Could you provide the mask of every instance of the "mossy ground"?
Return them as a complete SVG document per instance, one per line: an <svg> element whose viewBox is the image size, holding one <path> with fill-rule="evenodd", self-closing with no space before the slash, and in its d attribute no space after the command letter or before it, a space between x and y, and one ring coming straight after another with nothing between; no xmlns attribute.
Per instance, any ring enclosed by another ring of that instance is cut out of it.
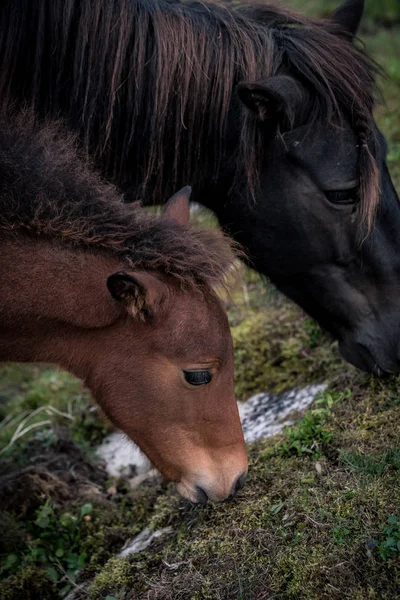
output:
<svg viewBox="0 0 400 600"><path fill-rule="evenodd" d="M201 507L189 506L172 491L159 497L150 515L150 522L153 528L173 527L174 533L134 558L109 563L89 587L88 597L97 600L124 588L123 599L261 599L274 598L320 600L324 598L391 599L400 597L400 553L397 547L386 555L384 550L388 537L384 530L390 517L399 517L400 497L400 382L396 378L383 382L344 370L335 388L351 390L343 394L324 393L323 408L314 408L315 419L325 434L321 445L307 446L300 452L285 445L286 434L250 447L250 472L247 484L234 503ZM323 421L318 420L322 409L324 413ZM301 435L301 421L297 428ZM114 569L119 580L114 580Z"/></svg>
<svg viewBox="0 0 400 600"><path fill-rule="evenodd" d="M89 396L74 378L47 367L6 366L0 370L0 450L10 442L19 423L27 431L0 455L0 476L13 486L12 475L24 469L12 496L0 491L0 600L48 600L60 597L61 591L83 585L76 598L128 600L270 600L274 599L313 600L385 600L400 599L400 378L380 380L363 375L341 361L336 348L317 326L253 272L246 271L244 286L235 295L228 311L235 344L237 394L241 400L261 390L276 391L314 381L327 381L330 388L299 424L278 437L249 446L250 468L247 484L233 503L195 507L181 500L172 489L148 484L132 493L123 481L108 481L102 471L93 464L93 447L111 427L91 407ZM380 15L376 15L377 3L367 2L368 15L363 32L368 47L390 76L382 84L386 105L378 110L378 120L389 141L389 163L395 183L400 187L400 116L398 105L400 86L400 30L396 25L399 3L389 0L379 3ZM172 527L174 532L154 542L147 550L123 561L112 557L147 524L153 528ZM311 0L292 0L293 5L308 12L325 13L338 2ZM71 543L71 556L61 555L60 543ZM90 513L82 517L82 507L92 506ZM210 217L200 212L199 219L206 223ZM381 23L390 24L390 28L380 28ZM52 467L48 460L57 457Z"/></svg>

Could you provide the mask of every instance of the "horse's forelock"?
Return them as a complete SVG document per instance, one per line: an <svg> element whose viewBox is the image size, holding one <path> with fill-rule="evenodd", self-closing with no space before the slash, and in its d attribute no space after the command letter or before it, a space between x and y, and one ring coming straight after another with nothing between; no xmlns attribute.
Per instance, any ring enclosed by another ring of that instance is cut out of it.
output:
<svg viewBox="0 0 400 600"><path fill-rule="evenodd" d="M380 97L380 92L376 82L376 76L382 72L380 68L365 52L360 43L353 44L351 40L347 39L333 22L309 22L305 28L300 26L284 34L285 40L283 44L287 53L287 59L295 74L316 92L313 109L310 114L310 120L324 121L345 120L352 126L359 143L360 213L361 231L370 231L380 196L379 181L379 171L374 155L376 148L376 142L373 112L376 99Z"/></svg>
<svg viewBox="0 0 400 600"><path fill-rule="evenodd" d="M137 194L159 199L188 181L197 187L206 179L217 179L228 150L226 140L233 93L238 81L256 81L274 74L283 69L298 77L312 90L315 100L311 118L324 120L339 116L348 119L362 140L372 130L376 67L361 48L349 42L331 21L318 22L281 7L240 7L236 9L222 5L161 0L106 0L94 2L86 0L12 0L0 7L0 88L4 98L9 90L12 98L14 74L25 73L22 96L31 97L43 113L54 117L63 112L85 141L88 152L95 155L118 181L131 178ZM243 110L242 118L234 125L239 128L238 177L244 180L251 195L257 187L264 142L260 128ZM369 223L376 201L376 164L365 150L360 157L363 214ZM128 168L136 164L134 177Z"/></svg>

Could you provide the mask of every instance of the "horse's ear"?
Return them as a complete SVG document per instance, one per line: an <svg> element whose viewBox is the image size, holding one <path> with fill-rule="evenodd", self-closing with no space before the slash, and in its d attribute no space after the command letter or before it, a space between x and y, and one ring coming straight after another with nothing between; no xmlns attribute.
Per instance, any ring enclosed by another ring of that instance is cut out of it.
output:
<svg viewBox="0 0 400 600"><path fill-rule="evenodd" d="M107 286L112 297L117 301L124 305L131 315L145 321L154 316L155 316L166 294L166 288L165 284L152 274L138 271L129 273L122 271L110 275L107 280Z"/></svg>
<svg viewBox="0 0 400 600"><path fill-rule="evenodd" d="M264 122L275 128L279 127L291 129L296 121L296 116L301 112L304 102L305 91L302 85L292 77L284 75L277 75L262 81L251 83L243 82L238 84L237 89L238 96L245 106L257 116L259 120Z"/></svg>
<svg viewBox="0 0 400 600"><path fill-rule="evenodd" d="M165 219L172 220L182 225L186 225L189 223L190 217L189 201L191 193L191 186L185 186L171 197L167 202L162 213L162 218Z"/></svg>
<svg viewBox="0 0 400 600"><path fill-rule="evenodd" d="M350 35L353 38L357 33L364 11L364 0L344 0L343 4L334 11L330 18L331 21L340 26L344 34Z"/></svg>

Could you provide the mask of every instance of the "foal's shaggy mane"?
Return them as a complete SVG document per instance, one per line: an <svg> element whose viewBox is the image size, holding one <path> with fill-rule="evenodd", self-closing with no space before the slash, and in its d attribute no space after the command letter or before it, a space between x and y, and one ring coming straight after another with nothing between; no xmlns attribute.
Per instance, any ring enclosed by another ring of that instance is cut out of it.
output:
<svg viewBox="0 0 400 600"><path fill-rule="evenodd" d="M213 287L225 285L227 275L231 274L236 264L231 241L217 230L208 230L183 226L148 213L137 204L127 204L113 186L102 181L98 174L80 158L74 138L66 136L56 123L38 127L31 115L17 117L0 118L0 229L13 233L24 234L56 241L83 249L110 253L135 269L156 270L175 277L181 284L198 287L209 285Z"/></svg>
<svg viewBox="0 0 400 600"><path fill-rule="evenodd" d="M256 81L285 70L298 77L309 89L314 100L310 113L313 119L347 118L358 134L360 142L361 208L364 221L370 223L378 200L378 171L372 155L374 149L373 120L375 65L359 45L353 45L330 21L318 22L277 6L231 8L223 5L169 0L2 0L0 8L0 92L3 103L15 96L34 103L43 116L64 116L84 141L86 149L118 183L133 182L133 193L146 197L151 193L156 201L162 200L162 194L188 182L197 187L205 179L218 179L229 153L228 135L240 138L239 154L235 143L236 170L251 192L257 184L264 141L260 125L237 102L233 111L244 111L236 121L231 119L235 85L241 81Z"/></svg>

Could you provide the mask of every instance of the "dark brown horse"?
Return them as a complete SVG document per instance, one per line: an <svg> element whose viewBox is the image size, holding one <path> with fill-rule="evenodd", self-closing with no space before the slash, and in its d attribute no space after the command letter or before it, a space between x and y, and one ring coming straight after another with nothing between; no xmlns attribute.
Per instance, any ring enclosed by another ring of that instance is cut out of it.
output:
<svg viewBox="0 0 400 600"><path fill-rule="evenodd" d="M0 102L33 104L42 116L62 116L106 175L113 178L132 197L161 203L173 190L191 181L196 199L215 211L220 221L248 250L253 266L270 277L281 290L300 304L339 340L343 355L357 366L375 372L400 370L400 305L400 206L386 166L386 145L373 120L376 67L358 43L352 43L363 13L363 0L346 0L329 20L315 21L278 6L229 6L172 0L2 0L0 7ZM121 223L123 209L108 208L107 220ZM128 236L124 241L126 253L134 252ZM124 218L129 228L130 212L128 207Z"/></svg>
<svg viewBox="0 0 400 600"><path fill-rule="evenodd" d="M130 206L129 229L124 221L126 209L116 191L83 165L75 153L72 140L65 140L56 128L36 129L31 121L24 119L16 124L0 121L0 273L1 281L0 320L0 361L52 362L70 371L85 382L108 417L134 441L166 477L177 482L180 493L194 502L221 501L233 495L243 485L247 470L246 451L234 394L233 377L233 352L227 317L213 287L221 284L235 264L230 242L217 233L188 228L188 188L176 194L167 205L162 218L148 215L137 206ZM120 212L122 221L108 220L109 211ZM126 239L132 251L126 256Z"/></svg>

